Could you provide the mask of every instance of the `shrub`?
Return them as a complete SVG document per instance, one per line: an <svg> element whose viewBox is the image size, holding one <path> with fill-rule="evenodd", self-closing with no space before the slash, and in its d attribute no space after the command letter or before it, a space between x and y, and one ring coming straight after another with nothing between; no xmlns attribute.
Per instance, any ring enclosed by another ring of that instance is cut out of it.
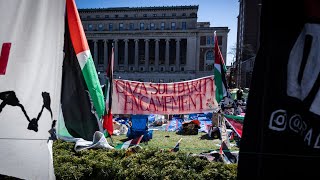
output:
<svg viewBox="0 0 320 180"><path fill-rule="evenodd" d="M168 179L172 180L177 179L236 179L237 165L235 164L228 165L217 162L211 162L194 156L190 156L184 152L179 152L175 153L153 148L151 149L146 148L141 150L136 153L129 153L124 150L105 150L101 149L95 150L87 150L76 152L73 150L74 144L60 141L59 140L54 142L53 151L55 174L57 179L126 179L130 180L139 179L157 180Z"/></svg>

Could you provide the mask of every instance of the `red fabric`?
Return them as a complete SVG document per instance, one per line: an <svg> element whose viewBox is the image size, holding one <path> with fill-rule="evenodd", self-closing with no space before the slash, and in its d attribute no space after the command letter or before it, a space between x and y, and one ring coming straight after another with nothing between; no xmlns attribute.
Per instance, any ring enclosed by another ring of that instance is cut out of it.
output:
<svg viewBox="0 0 320 180"><path fill-rule="evenodd" d="M215 38L214 43L215 43L214 50L215 60L215 64L220 64L221 66L225 64L223 58L223 57L218 44L218 39L216 35L215 34Z"/></svg>
<svg viewBox="0 0 320 180"><path fill-rule="evenodd" d="M114 48L112 48L111 60L109 62L106 72L109 79L108 84L109 82L110 90L106 95L106 105L107 115L104 116L103 127L105 129L106 129L110 136L113 134L113 116L111 111L112 103L112 87L113 71L114 53Z"/></svg>
<svg viewBox="0 0 320 180"><path fill-rule="evenodd" d="M230 118L226 118L229 123L239 136L241 138L242 136L243 124L235 120Z"/></svg>
<svg viewBox="0 0 320 180"><path fill-rule="evenodd" d="M142 139L144 135L141 135L141 136L132 140L130 145L138 145Z"/></svg>
<svg viewBox="0 0 320 180"><path fill-rule="evenodd" d="M3 43L1 50L0 59L0 75L5 75L6 71L7 64L8 62L9 54L11 46L11 43Z"/></svg>
<svg viewBox="0 0 320 180"><path fill-rule="evenodd" d="M71 38L74 49L76 54L77 54L84 51L89 50L89 48L86 37L84 31L79 14L75 3L74 0L67 0L66 3L68 20L68 24Z"/></svg>
<svg viewBox="0 0 320 180"><path fill-rule="evenodd" d="M114 131L113 126L113 116L111 111L108 111L108 114L103 117L104 121L103 122L103 128L106 129L110 136L113 134L113 129Z"/></svg>
<svg viewBox="0 0 320 180"><path fill-rule="evenodd" d="M221 142L219 153L221 156L223 153L222 144Z"/></svg>
<svg viewBox="0 0 320 180"><path fill-rule="evenodd" d="M192 120L191 122L199 126L200 126L200 121L198 120Z"/></svg>

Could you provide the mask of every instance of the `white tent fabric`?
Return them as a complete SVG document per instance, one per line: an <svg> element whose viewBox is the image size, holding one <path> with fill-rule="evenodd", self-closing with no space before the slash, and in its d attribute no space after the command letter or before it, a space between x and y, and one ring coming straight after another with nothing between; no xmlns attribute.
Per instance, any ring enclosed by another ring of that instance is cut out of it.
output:
<svg viewBox="0 0 320 180"><path fill-rule="evenodd" d="M0 74L0 157L0 174L26 179L54 179L52 160L52 142L48 141L50 135L48 131L51 127L52 121L57 119L59 109L63 55L63 49L65 14L65 0L30 0L26 1L16 0L0 0L0 15L1 19L0 32L0 49L6 43L11 45L8 58L1 57L0 68L5 69L5 73Z"/></svg>
<svg viewBox="0 0 320 180"><path fill-rule="evenodd" d="M67 142L74 142L75 144L74 150L78 152L79 151L87 149L114 149L108 142L105 137L104 134L98 131L96 131L93 136L93 141L88 141L81 138L77 138L60 136L59 135L59 139L63 140Z"/></svg>

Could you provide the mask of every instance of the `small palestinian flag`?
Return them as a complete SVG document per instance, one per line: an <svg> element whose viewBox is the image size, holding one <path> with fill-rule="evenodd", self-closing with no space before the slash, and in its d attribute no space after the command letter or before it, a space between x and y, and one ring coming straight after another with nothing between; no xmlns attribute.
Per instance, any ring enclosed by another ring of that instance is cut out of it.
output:
<svg viewBox="0 0 320 180"><path fill-rule="evenodd" d="M224 98L222 97L228 96L227 88L226 73L226 68L223 57L218 44L218 40L215 32L214 35L214 52L215 56L214 71L214 76L216 88L216 99L218 103Z"/></svg>
<svg viewBox="0 0 320 180"><path fill-rule="evenodd" d="M180 141L181 143L182 137L177 143L173 149L171 149L171 152L175 152L179 151Z"/></svg>
<svg viewBox="0 0 320 180"><path fill-rule="evenodd" d="M127 141L122 144L117 145L115 148L116 149L127 149L132 146L139 145L144 135L140 135L142 136L132 139L131 139Z"/></svg>

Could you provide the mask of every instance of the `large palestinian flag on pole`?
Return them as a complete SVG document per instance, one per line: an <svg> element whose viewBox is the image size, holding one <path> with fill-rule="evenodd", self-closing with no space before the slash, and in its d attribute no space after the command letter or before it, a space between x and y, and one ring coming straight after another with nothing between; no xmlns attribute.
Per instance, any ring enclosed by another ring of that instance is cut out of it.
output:
<svg viewBox="0 0 320 180"><path fill-rule="evenodd" d="M218 103L224 98L222 97L228 96L227 90L226 71L226 67L224 62L223 57L218 44L218 40L215 31L214 36L214 53L215 57L214 68L214 74L216 89L216 99Z"/></svg>
<svg viewBox="0 0 320 180"><path fill-rule="evenodd" d="M63 74L61 98L61 106L62 112L60 115L58 123L58 136L63 139L70 138L82 138L86 140L92 140L95 131L102 131L102 124L100 120L105 112L105 104L104 97L89 48L76 6L73 0L68 0L67 3L66 29L64 45L65 56L63 64Z"/></svg>
<svg viewBox="0 0 320 180"><path fill-rule="evenodd" d="M103 128L107 130L106 131L108 134L108 136L112 136L113 132L113 124L112 105L112 92L113 86L112 88L113 82L113 76L114 58L114 48L112 48L112 51L111 58L109 61L108 67L106 72L107 76L106 83L106 96L105 100L106 110L107 113L106 114L103 118Z"/></svg>
<svg viewBox="0 0 320 180"><path fill-rule="evenodd" d="M54 120L58 118L60 99L61 81L63 57L63 47L65 19L65 0L29 0L25 1L17 0L0 0L0 15L1 19L0 32L0 49L1 53L0 60L0 147L0 174L26 179L53 179L54 177L52 162L51 145L50 136L49 131Z"/></svg>

